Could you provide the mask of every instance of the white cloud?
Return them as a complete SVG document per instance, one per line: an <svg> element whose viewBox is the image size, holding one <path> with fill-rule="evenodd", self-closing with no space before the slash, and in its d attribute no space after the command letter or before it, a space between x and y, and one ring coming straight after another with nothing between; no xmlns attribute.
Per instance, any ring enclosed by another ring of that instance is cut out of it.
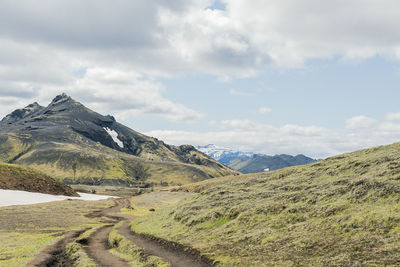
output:
<svg viewBox="0 0 400 267"><path fill-rule="evenodd" d="M273 109L266 107L261 107L258 109L258 113L261 114L267 114L273 111L271 110Z"/></svg>
<svg viewBox="0 0 400 267"><path fill-rule="evenodd" d="M207 123L211 126L214 126L218 123L214 120L211 120Z"/></svg>
<svg viewBox="0 0 400 267"><path fill-rule="evenodd" d="M44 85L58 86L61 90L85 68L106 68L118 71L129 69L148 77L172 76L183 73L195 73L212 74L228 81L232 77L247 77L255 75L269 63L286 67L301 67L308 59L337 57L352 58L368 58L378 54L400 58L400 39L396 25L400 24L400 3L393 0L338 0L321 3L315 0L262 1L229 0L223 1L227 10L212 10L208 8L214 1L208 0L134 1L120 0L111 2L103 0L80 1L76 0L44 1L25 0L17 1L6 0L0 2L0 91L3 95L20 94L21 98L36 95ZM231 89L231 94L244 96L252 93Z"/></svg>
<svg viewBox="0 0 400 267"><path fill-rule="evenodd" d="M193 110L181 104L173 102L163 97L162 92L165 90L162 84L147 79L138 73L130 70L99 68L87 68L81 77L72 77L64 83L62 89L54 84L38 83L36 86L40 87L40 90L28 90L30 87L17 87L18 91L11 93L7 91L0 91L0 99L9 100L11 96L15 95L8 104L0 109L5 114L10 112L14 108L20 108L36 99L43 105L46 105L51 99L62 91L66 92L74 98L82 102L89 107L96 111L104 113L110 113L124 119L135 115L139 115L143 114L160 116L170 121L185 122L192 122L201 120L205 115ZM30 81L25 82L34 86L37 83Z"/></svg>
<svg viewBox="0 0 400 267"><path fill-rule="evenodd" d="M365 116L358 116L349 120L356 122L350 125L356 127L345 130L332 130L327 128L315 126L285 125L277 127L272 125L255 123L249 120L225 120L220 122L221 130L209 132L171 131L157 130L146 133L150 135L166 141L166 142L178 145L187 143L197 145L215 144L221 146L244 151L251 151L269 154L276 154L285 153L294 155L300 153L317 158L322 158L343 153L384 144L388 144L400 141L400 123L389 122L384 120L366 124L360 118Z"/></svg>
<svg viewBox="0 0 400 267"><path fill-rule="evenodd" d="M313 0L298 1L294 0L283 1L275 0L268 1L256 0L250 2L243 0L227 0L227 15L231 21L236 22L241 33L246 33L249 41L256 50L269 56L277 65L289 67L301 66L306 60L314 58L329 58L337 55L349 58L365 58L372 57L378 54L397 56L399 50L400 38L397 34L396 26L400 21L400 5L398 1L392 0L339 0L324 2Z"/></svg>
<svg viewBox="0 0 400 267"><path fill-rule="evenodd" d="M393 121L400 120L400 112L396 113L390 112L391 113L387 113L385 117L386 120Z"/></svg>
<svg viewBox="0 0 400 267"><path fill-rule="evenodd" d="M346 121L346 128L352 130L361 130L370 128L375 125L376 121L377 120L361 115L357 116L352 117Z"/></svg>
<svg viewBox="0 0 400 267"><path fill-rule="evenodd" d="M82 79L78 79L72 86L71 92L76 92L76 95L88 97L87 102L89 105L93 106L95 110L112 110L122 115L127 114L148 114L161 116L172 121L193 122L202 119L204 115L188 108L181 104L171 102L162 96L162 91L165 90L162 84L146 79L138 73L131 71L125 71L103 68L95 68L87 70L85 75Z"/></svg>
<svg viewBox="0 0 400 267"><path fill-rule="evenodd" d="M249 128L227 129L219 131L207 132L202 132L156 130L148 132L147 134L161 139L169 143L178 145L183 144L205 145L211 143L221 146L244 151L251 151L269 154L279 154L281 153L296 154L302 153L310 156L323 157L340 153L344 148L348 149L352 144L339 136L331 133L328 135L320 136L312 135L312 136L293 134L287 131L282 127L275 127L268 125L257 125L257 128ZM307 132L307 127L303 127L303 131ZM245 121L242 125L246 125ZM324 130L328 133L330 131Z"/></svg>
<svg viewBox="0 0 400 267"><path fill-rule="evenodd" d="M249 120L223 120L222 122L221 120L220 127L223 129L230 129L238 131L247 131L250 129L255 129L260 126L259 125Z"/></svg>
<svg viewBox="0 0 400 267"><path fill-rule="evenodd" d="M336 0L322 3L315 0L290 0L286 1L274 0L267 1L261 0L224 0L225 10L207 8L215 1L209 0L173 0L169 1L121 0L111 2L103 0L89 0L84 2L77 0L43 1L25 0L19 1L5 0L0 2L0 29L1 43L13 42L29 48L15 58L12 52L13 46L0 50L0 61L11 65L17 63L18 59L31 57L30 50L41 54L46 59L59 59L60 55L68 54L68 58L63 58L63 63L80 62L90 62L99 67L112 66L116 68L122 65L129 66L142 74L153 75L174 75L178 73L203 73L215 75L228 80L230 76L247 77L255 75L268 64L272 62L277 66L288 67L300 67L308 60L318 58L366 58L382 55L400 59L400 39L396 25L400 25L400 3L394 0ZM45 68L50 65L58 64L49 62L42 68L36 68L43 73L57 72L57 68ZM39 66L36 58L30 65ZM55 78L62 78L59 73Z"/></svg>

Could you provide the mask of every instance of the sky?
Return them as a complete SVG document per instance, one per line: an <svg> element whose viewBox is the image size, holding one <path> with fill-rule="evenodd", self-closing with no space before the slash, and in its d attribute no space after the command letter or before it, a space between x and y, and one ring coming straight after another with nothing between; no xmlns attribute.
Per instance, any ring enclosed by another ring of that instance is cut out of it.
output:
<svg viewBox="0 0 400 267"><path fill-rule="evenodd" d="M176 145L187 144L198 145L213 144L231 149L269 154L303 154L316 158L322 158L356 150L400 141L400 30L400 2L393 0L335 0L329 1L307 0L152 0L85 0L23 0L19 1L3 0L0 4L0 117L36 101L45 106L57 95L64 92L99 113L113 115L120 122L135 130Z"/></svg>

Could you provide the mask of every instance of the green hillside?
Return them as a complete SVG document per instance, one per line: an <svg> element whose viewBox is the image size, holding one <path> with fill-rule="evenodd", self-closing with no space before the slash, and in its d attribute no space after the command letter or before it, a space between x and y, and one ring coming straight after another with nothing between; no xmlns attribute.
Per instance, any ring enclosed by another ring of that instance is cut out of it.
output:
<svg viewBox="0 0 400 267"><path fill-rule="evenodd" d="M183 201L164 211L159 211L132 222L132 229L137 232L150 234L189 245L199 250L224 266L397 266L400 262L400 142L392 145L373 148L333 157L308 165L291 167L272 172L219 178L181 187L180 190L198 192L195 196Z"/></svg>
<svg viewBox="0 0 400 267"><path fill-rule="evenodd" d="M119 123L111 116L104 116L93 111L64 94L57 96L46 108L34 103L22 109L16 110L5 117L0 123L0 161L30 166L67 183L140 185L150 183L176 185L199 181L210 178L238 173L200 152L190 145L174 146L166 144L158 139L143 135Z"/></svg>
<svg viewBox="0 0 400 267"><path fill-rule="evenodd" d="M24 191L44 193L57 195L78 196L76 192L71 188L42 173L31 168L10 164L0 163L0 189L16 190L20 190Z"/></svg>

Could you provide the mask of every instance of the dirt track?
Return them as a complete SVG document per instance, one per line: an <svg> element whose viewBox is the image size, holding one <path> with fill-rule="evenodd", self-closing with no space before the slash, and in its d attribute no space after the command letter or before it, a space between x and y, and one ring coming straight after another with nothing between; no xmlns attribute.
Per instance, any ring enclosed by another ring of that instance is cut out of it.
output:
<svg viewBox="0 0 400 267"><path fill-rule="evenodd" d="M54 244L49 245L42 251L31 261L27 265L27 267L32 267L37 266L41 267L48 266L69 266L71 265L68 258L66 257L65 252L66 245L71 242L76 238L82 233L89 229L88 228L77 231L74 231L66 234L63 238Z"/></svg>
<svg viewBox="0 0 400 267"><path fill-rule="evenodd" d="M118 258L120 257L115 256L108 251L107 239L113 225L108 225L98 229L95 233L94 232L88 241L88 245L85 249L89 257L90 257L100 266L105 266L110 267L119 266L123 267L126 266L130 266L125 260Z"/></svg>
<svg viewBox="0 0 400 267"><path fill-rule="evenodd" d="M108 235L114 225L121 221L125 221L117 231L124 236L136 245L142 248L146 254L160 257L174 267L199 267L212 266L207 259L203 259L199 257L199 253L193 253L193 252L167 242L159 242L142 236L133 232L129 228L129 221L135 217L129 215L120 213L120 208L130 208L130 199L114 199L115 205L111 208L106 209L89 214L88 216L101 218L103 222L108 224L96 230L86 241L84 248L89 257L93 259L99 266L115 267L120 266L130 266L126 261L110 253L108 245ZM65 237L54 245L50 246L40 253L28 266L71 266L65 256L65 245L72 241L87 229L84 230L68 233Z"/></svg>
<svg viewBox="0 0 400 267"><path fill-rule="evenodd" d="M126 214L119 213L121 208L130 208L130 203L129 199L123 198L113 200L115 204L113 207L91 214L92 217L97 217L101 218L106 216L107 220L103 221L111 224L104 226L100 228L91 235L87 240L87 244L84 248L89 257L93 259L99 266L109 267L118 266L130 266L126 261L114 255L109 252L108 241L108 236L113 226L119 221L124 220L133 219L133 217Z"/></svg>
<svg viewBox="0 0 400 267"><path fill-rule="evenodd" d="M172 266L177 267L206 267L210 265L202 261L194 255L192 255L186 251L179 251L174 247L159 243L155 241L147 239L142 236L131 231L129 227L129 223L125 222L118 230L119 233L124 236L132 242L143 249L146 254L157 256L161 258Z"/></svg>

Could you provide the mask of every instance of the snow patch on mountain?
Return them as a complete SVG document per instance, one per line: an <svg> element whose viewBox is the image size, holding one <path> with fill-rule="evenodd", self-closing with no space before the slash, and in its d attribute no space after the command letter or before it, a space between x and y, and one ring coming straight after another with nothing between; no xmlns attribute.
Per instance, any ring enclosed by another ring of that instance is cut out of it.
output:
<svg viewBox="0 0 400 267"><path fill-rule="evenodd" d="M107 127L103 127L104 130L111 136L113 140L120 148L124 148L123 142L118 138L118 133L115 131Z"/></svg>
<svg viewBox="0 0 400 267"><path fill-rule="evenodd" d="M256 154L251 152L247 152L235 151L231 149L227 148L219 147L213 144L208 144L210 145L201 146L197 146L197 149L205 154L226 165L228 165L236 159L241 158L245 160L251 158L255 155L262 155L260 154Z"/></svg>

